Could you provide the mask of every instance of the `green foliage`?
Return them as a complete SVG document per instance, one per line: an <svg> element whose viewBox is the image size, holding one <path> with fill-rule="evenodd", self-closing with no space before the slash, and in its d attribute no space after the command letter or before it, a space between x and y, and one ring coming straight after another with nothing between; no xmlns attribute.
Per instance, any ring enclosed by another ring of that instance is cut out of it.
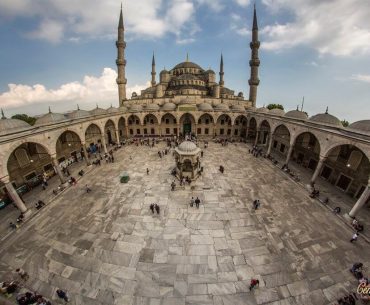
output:
<svg viewBox="0 0 370 305"><path fill-rule="evenodd" d="M13 119L17 119L22 120L26 122L31 125L34 125L36 121L36 118L28 116L29 115L23 114L17 114L10 117Z"/></svg>
<svg viewBox="0 0 370 305"><path fill-rule="evenodd" d="M343 119L341 122L344 127L348 127L349 126L349 122L347 120Z"/></svg>
<svg viewBox="0 0 370 305"><path fill-rule="evenodd" d="M271 104L267 105L267 107L269 110L276 109L276 108L279 109L284 110L284 107L280 104Z"/></svg>

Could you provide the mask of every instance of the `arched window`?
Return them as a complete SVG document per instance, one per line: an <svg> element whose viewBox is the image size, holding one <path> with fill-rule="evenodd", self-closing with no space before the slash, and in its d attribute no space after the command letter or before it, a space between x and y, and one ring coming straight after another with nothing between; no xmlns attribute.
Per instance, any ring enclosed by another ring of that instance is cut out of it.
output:
<svg viewBox="0 0 370 305"><path fill-rule="evenodd" d="M30 162L29 156L28 155L26 149L22 148L18 148L14 153L18 163L20 167L22 167L27 166Z"/></svg>

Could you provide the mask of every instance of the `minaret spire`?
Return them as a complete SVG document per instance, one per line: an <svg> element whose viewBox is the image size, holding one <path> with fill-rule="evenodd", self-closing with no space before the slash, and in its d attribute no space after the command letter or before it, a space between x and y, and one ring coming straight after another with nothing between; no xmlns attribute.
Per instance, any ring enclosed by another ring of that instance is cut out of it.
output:
<svg viewBox="0 0 370 305"><path fill-rule="evenodd" d="M6 119L6 117L5 117L3 109L1 107L1 117L2 115L1 119Z"/></svg>
<svg viewBox="0 0 370 305"><path fill-rule="evenodd" d="M49 105L48 112L51 113L51 107Z"/></svg>
<svg viewBox="0 0 370 305"><path fill-rule="evenodd" d="M118 38L116 42L117 52L117 58L116 63L118 72L118 76L116 80L118 86L119 100L119 106L122 106L124 101L126 100L126 88L127 80L125 77L125 69L126 65L125 54L126 43L124 40L124 28L122 8L122 4L121 2L121 7L118 28Z"/></svg>
<svg viewBox="0 0 370 305"><path fill-rule="evenodd" d="M251 72L249 82L250 90L249 95L249 99L252 103L253 108L254 107L256 106L257 92L257 88L259 84L260 81L258 77L258 71L260 63L260 61L258 55L258 50L260 46L260 42L258 39L258 26L256 8L254 4L253 26L252 31L252 42L250 43L251 53L251 60L249 61L250 69L251 67Z"/></svg>
<svg viewBox="0 0 370 305"><path fill-rule="evenodd" d="M153 51L152 64L152 70L151 75L152 77L151 84L153 88L156 84L156 81L155 76L156 78L155 63L155 58L154 53Z"/></svg>
<svg viewBox="0 0 370 305"><path fill-rule="evenodd" d="M220 73L219 71L220 79L219 84L221 87L224 86L224 68L223 59L223 55L221 52L220 67Z"/></svg>

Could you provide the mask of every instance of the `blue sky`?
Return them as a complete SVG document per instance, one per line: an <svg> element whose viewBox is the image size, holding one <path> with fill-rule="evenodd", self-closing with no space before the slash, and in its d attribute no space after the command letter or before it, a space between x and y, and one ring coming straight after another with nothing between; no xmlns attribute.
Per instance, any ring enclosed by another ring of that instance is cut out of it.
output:
<svg viewBox="0 0 370 305"><path fill-rule="evenodd" d="M119 13L120 1L112 0L78 0L74 1L56 0L0 0L0 72L0 105L8 116L17 113L39 114L47 111L49 104L55 113L75 109L77 102L82 109L90 110L97 104L102 107L118 104L115 61L116 55L115 43ZM261 63L257 105L276 103L283 104L286 110L295 109L305 95L305 110L311 115L324 112L327 105L331 114L351 122L370 117L370 2L363 0L262 0L256 1L261 43L260 55ZM242 91L248 97L249 61L253 3L247 0L125 0L123 4L127 46L126 53L127 64L126 73L128 92L139 91L147 86L150 80L151 56L155 52L158 76L161 69L169 69L184 60L188 51L191 60L206 69L210 67L218 73L220 53L224 54L225 74L225 85L237 92Z"/></svg>

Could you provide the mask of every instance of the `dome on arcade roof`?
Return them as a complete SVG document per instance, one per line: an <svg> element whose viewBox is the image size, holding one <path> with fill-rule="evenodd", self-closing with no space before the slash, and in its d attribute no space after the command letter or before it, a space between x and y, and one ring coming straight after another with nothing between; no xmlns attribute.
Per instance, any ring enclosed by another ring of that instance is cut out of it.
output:
<svg viewBox="0 0 370 305"><path fill-rule="evenodd" d="M285 115L285 111L281 109L277 108L273 108L275 109L272 109L268 112L271 114L273 114L279 116L283 116Z"/></svg>
<svg viewBox="0 0 370 305"><path fill-rule="evenodd" d="M29 129L31 128L31 125L22 120L16 119L7 119L4 115L3 110L1 110L2 116L0 120L0 136L10 133L16 132Z"/></svg>
<svg viewBox="0 0 370 305"><path fill-rule="evenodd" d="M119 107L119 111L123 112L127 112L128 110L128 108L126 106L122 105Z"/></svg>
<svg viewBox="0 0 370 305"><path fill-rule="evenodd" d="M202 103L198 105L198 109L201 111L213 111L213 107L208 103L204 103L206 102Z"/></svg>
<svg viewBox="0 0 370 305"><path fill-rule="evenodd" d="M231 110L234 112L244 112L245 110L244 106L235 104L236 105L232 105L231 108Z"/></svg>
<svg viewBox="0 0 370 305"><path fill-rule="evenodd" d="M268 113L269 111L269 109L264 107L261 107L256 109L257 112Z"/></svg>
<svg viewBox="0 0 370 305"><path fill-rule="evenodd" d="M107 112L107 110L103 109L98 107L98 104L95 109L94 109L89 112L93 115L97 115L106 114Z"/></svg>
<svg viewBox="0 0 370 305"><path fill-rule="evenodd" d="M52 113L50 108L49 106L49 111L48 113L43 115L36 120L35 125L36 126L44 125L48 124L52 124L60 122L65 121L68 119L64 114L56 113Z"/></svg>
<svg viewBox="0 0 370 305"><path fill-rule="evenodd" d="M114 107L111 105L107 110L106 108L107 113L115 113L119 111L118 108Z"/></svg>
<svg viewBox="0 0 370 305"><path fill-rule="evenodd" d="M349 125L348 128L349 128L361 131L370 132L370 120L362 120L355 122Z"/></svg>
<svg viewBox="0 0 370 305"><path fill-rule="evenodd" d="M198 65L194 63L189 61L185 61L185 62L180 63L175 66L174 69L185 68L194 68L203 70L202 69L199 65Z"/></svg>
<svg viewBox="0 0 370 305"><path fill-rule="evenodd" d="M67 115L71 119L77 119L87 117L91 115L88 111L82 110L80 109L78 105L77 106L77 110L73 111Z"/></svg>
<svg viewBox="0 0 370 305"><path fill-rule="evenodd" d="M256 107L252 107L254 106L246 108L246 111L251 112L255 112L256 111Z"/></svg>
<svg viewBox="0 0 370 305"><path fill-rule="evenodd" d="M221 103L214 106L216 107L214 109L217 111L229 111L229 107L225 104Z"/></svg>
<svg viewBox="0 0 370 305"><path fill-rule="evenodd" d="M284 116L290 118L298 119L303 120L307 120L308 117L306 113L302 111L296 110L291 110L291 111L286 112Z"/></svg>
<svg viewBox="0 0 370 305"><path fill-rule="evenodd" d="M311 117L310 117L309 121L326 124L331 125L338 127L343 127L343 126L339 119L336 117L328 113L328 108L327 108L325 113L317 114Z"/></svg>
<svg viewBox="0 0 370 305"><path fill-rule="evenodd" d="M148 111L157 111L159 110L159 106L157 104L153 103L146 105L145 110Z"/></svg>
<svg viewBox="0 0 370 305"><path fill-rule="evenodd" d="M173 111L175 110L177 106L174 103L168 102L166 103L162 106L161 110L166 111Z"/></svg>
<svg viewBox="0 0 370 305"><path fill-rule="evenodd" d="M138 104L134 104L130 106L129 111L130 112L139 112L143 110L142 106Z"/></svg>
<svg viewBox="0 0 370 305"><path fill-rule="evenodd" d="M178 146L178 150L184 152L194 152L197 148L197 147L193 142L189 141L185 141L183 142Z"/></svg>

